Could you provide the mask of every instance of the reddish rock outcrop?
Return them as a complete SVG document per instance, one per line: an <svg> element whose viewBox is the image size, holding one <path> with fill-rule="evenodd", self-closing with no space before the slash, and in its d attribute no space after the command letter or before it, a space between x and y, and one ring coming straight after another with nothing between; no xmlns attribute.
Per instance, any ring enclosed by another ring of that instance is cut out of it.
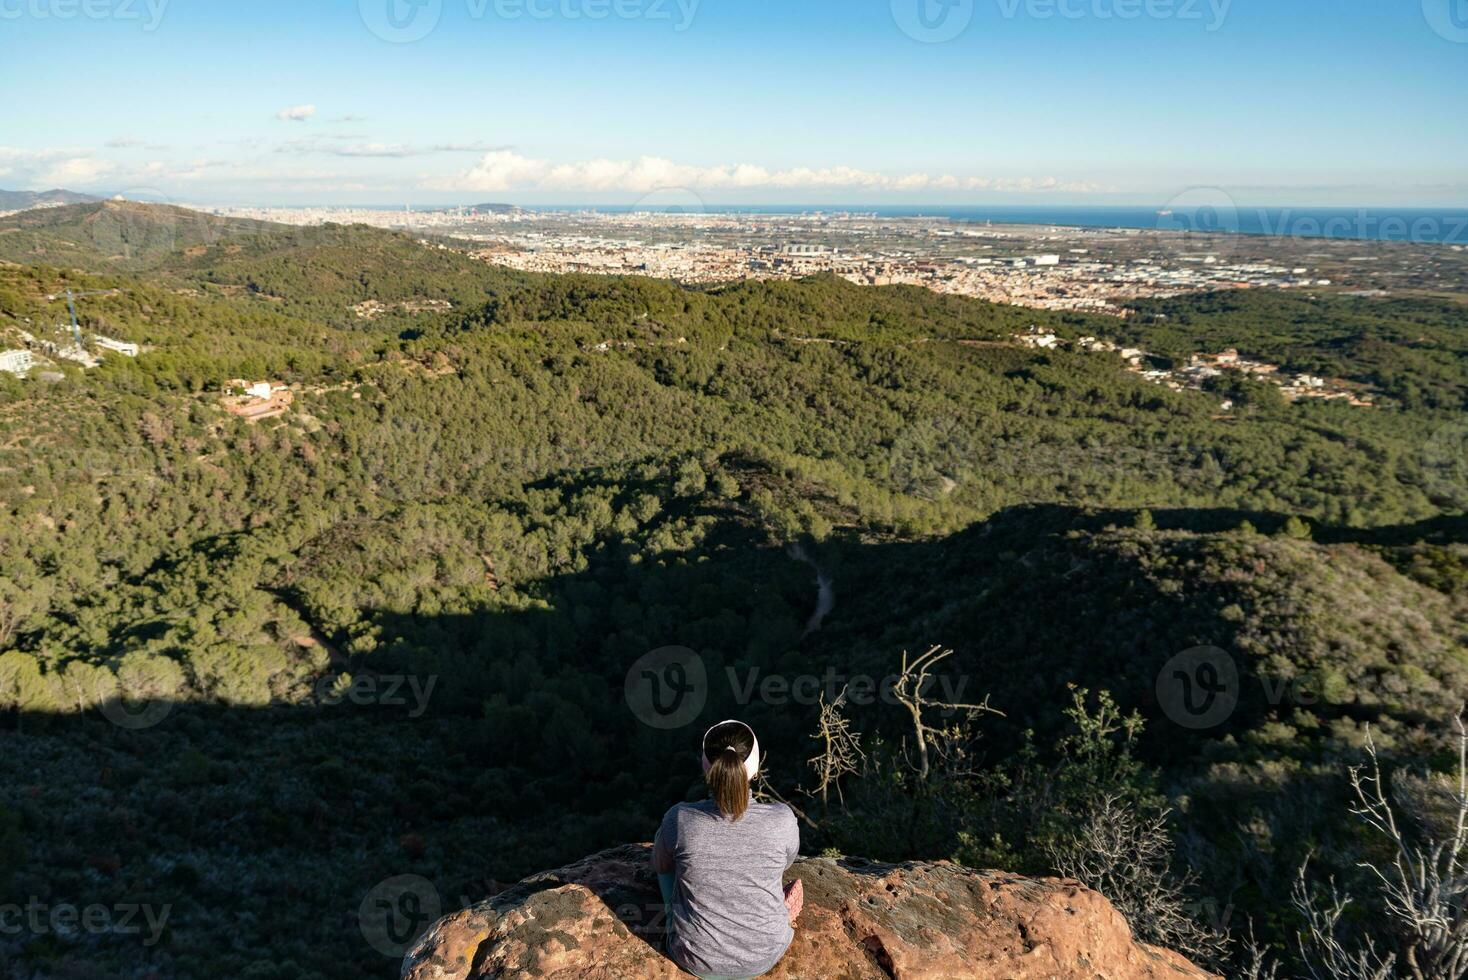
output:
<svg viewBox="0 0 1468 980"><path fill-rule="evenodd" d="M1177 954L1136 942L1125 919L1100 895L1072 881L1041 880L941 863L878 864L858 859L803 858L786 875L804 882L805 904L791 949L769 977L778 980L944 980L967 977L1013 980L1205 980L1211 976ZM656 881L649 868L649 844L611 849L559 870L536 875L493 898L444 918L431 927L403 961L403 980L468 980L472 978L546 978L550 980L629 980L689 978L662 954L663 909Z"/></svg>

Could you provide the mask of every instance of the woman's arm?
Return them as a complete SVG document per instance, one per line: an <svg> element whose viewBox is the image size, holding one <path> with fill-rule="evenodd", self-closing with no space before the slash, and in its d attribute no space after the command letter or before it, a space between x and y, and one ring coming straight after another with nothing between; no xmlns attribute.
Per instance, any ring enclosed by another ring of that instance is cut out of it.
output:
<svg viewBox="0 0 1468 980"><path fill-rule="evenodd" d="M673 817L673 812L671 809L664 819L655 836L651 856L652 867L656 874L671 874L675 870L672 850L675 843L676 827Z"/></svg>
<svg viewBox="0 0 1468 980"><path fill-rule="evenodd" d="M674 863L671 855L661 849L655 844L652 853L652 864L654 872L658 874L670 874L674 872Z"/></svg>
<svg viewBox="0 0 1468 980"><path fill-rule="evenodd" d="M659 887L664 904L664 916L670 918L675 894L675 867L671 849L672 839L676 833L676 823L669 824L672 817L671 810L655 835L651 856L652 868L658 879Z"/></svg>

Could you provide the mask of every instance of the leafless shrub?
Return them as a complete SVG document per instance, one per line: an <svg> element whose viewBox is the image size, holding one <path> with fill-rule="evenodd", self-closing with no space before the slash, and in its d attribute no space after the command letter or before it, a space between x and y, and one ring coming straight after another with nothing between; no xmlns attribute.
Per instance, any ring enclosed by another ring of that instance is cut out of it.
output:
<svg viewBox="0 0 1468 980"><path fill-rule="evenodd" d="M1375 877L1384 910L1400 940L1402 962L1410 977L1439 980L1460 980L1468 975L1468 738L1462 712L1454 719L1458 756L1456 783L1447 791L1450 808L1446 816L1427 804L1442 801L1445 787L1437 783L1429 797L1417 797L1420 810L1411 813L1418 829L1414 834L1402 830L1384 781L1374 738L1367 732L1367 764L1350 769L1350 782L1358 800L1351 810L1384 839L1393 852L1389 862L1361 864ZM1398 806L1411 801L1408 793L1396 794Z"/></svg>
<svg viewBox="0 0 1468 980"><path fill-rule="evenodd" d="M1454 721L1458 764L1455 777L1416 776L1400 770L1389 782L1384 776L1374 736L1367 730L1366 763L1349 768L1349 782L1356 798L1349 812L1362 819L1388 851L1389 858L1359 862L1374 885L1372 934L1353 940L1341 923L1353 897L1340 891L1332 879L1327 892L1312 888L1307 881L1308 860L1298 872L1291 899L1305 922L1299 941L1301 959L1314 980L1382 980L1399 975L1416 980L1464 980L1468 975L1468 820L1468 729L1461 711Z"/></svg>
<svg viewBox="0 0 1468 980"><path fill-rule="evenodd" d="M858 772L866 758L859 745L859 735L851 730L849 720L840 715L846 701L846 688L830 703L826 704L824 692L821 696L817 729L813 736L822 750L808 761L816 773L817 785L810 795L819 795L823 809L827 806L829 789L834 788L843 807L844 803L840 782L842 778Z"/></svg>
<svg viewBox="0 0 1468 980"><path fill-rule="evenodd" d="M1279 963L1257 939L1251 921L1246 939L1241 939L1237 944L1236 960L1232 974L1238 980L1278 980Z"/></svg>
<svg viewBox="0 0 1468 980"><path fill-rule="evenodd" d="M989 705L988 697L978 704L944 702L929 697L927 693L933 679L932 668L955 651L934 645L922 655L909 661L907 650L902 652L901 671L893 688L894 697L909 713L914 732L918 761L914 767L923 781L928 779L931 769L930 750L952 761L962 753L966 735L962 726L950 724L935 728L923 717L927 711L964 712L968 721L983 713L1003 714Z"/></svg>
<svg viewBox="0 0 1468 980"><path fill-rule="evenodd" d="M1144 941L1172 948L1198 961L1218 962L1226 951L1227 938L1197 921L1190 913L1192 877L1171 872L1173 844L1167 825L1168 810L1141 815L1118 794L1101 795L1085 823L1060 840L1047 845L1048 856L1058 872L1078 880L1107 897Z"/></svg>
<svg viewBox="0 0 1468 980"><path fill-rule="evenodd" d="M1308 859L1300 868L1292 894L1292 903L1305 921L1299 939L1300 959L1312 980L1390 980L1394 976L1395 954L1379 952L1369 936L1360 946L1351 949L1343 938L1341 919L1351 899L1341 894L1332 880L1322 903L1319 891L1307 883Z"/></svg>

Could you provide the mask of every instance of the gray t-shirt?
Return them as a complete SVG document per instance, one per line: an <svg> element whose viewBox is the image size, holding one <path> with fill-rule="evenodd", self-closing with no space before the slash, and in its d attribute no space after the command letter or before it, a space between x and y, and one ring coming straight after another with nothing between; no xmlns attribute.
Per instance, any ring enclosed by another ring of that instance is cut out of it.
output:
<svg viewBox="0 0 1468 980"><path fill-rule="evenodd" d="M690 973L748 977L769 971L780 961L793 938L781 878L799 854L799 831L794 813L784 804L751 803L738 822L724 819L713 800L675 805L666 813L655 839L656 852L673 860L675 883L668 949L671 958Z"/></svg>

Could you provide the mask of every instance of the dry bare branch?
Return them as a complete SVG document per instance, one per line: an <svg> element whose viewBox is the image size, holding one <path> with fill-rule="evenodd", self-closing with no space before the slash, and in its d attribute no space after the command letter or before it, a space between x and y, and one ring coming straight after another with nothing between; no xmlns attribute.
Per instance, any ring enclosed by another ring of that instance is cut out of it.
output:
<svg viewBox="0 0 1468 980"><path fill-rule="evenodd" d="M924 718L924 711L937 710L952 712L964 711L969 719L984 713L1004 714L990 706L988 697L978 704L944 702L930 698L927 693L932 677L932 668L955 652L951 649L933 646L922 655L911 660L907 651L902 652L901 671L892 693L908 712L913 726L919 761L915 767L921 779L926 781L930 772L930 749L934 746L952 745L954 733L946 729L932 729Z"/></svg>
<svg viewBox="0 0 1468 980"><path fill-rule="evenodd" d="M1396 954L1378 952L1374 941L1368 937L1358 948L1349 948L1344 940L1340 921L1351 899L1341 894L1332 879L1322 907L1317 890L1307 883L1308 858L1298 872L1292 894L1292 903L1304 920L1304 928L1299 938L1300 959L1313 980L1393 980Z"/></svg>
<svg viewBox="0 0 1468 980"><path fill-rule="evenodd" d="M1223 956L1228 945L1225 934L1197 921L1189 895L1194 881L1189 875L1176 875L1171 871L1173 844L1167 825L1169 811L1161 810L1143 817L1118 794L1102 795L1086 822L1063 841L1046 846L1055 870L1101 893L1122 913L1142 940L1175 949L1196 960L1216 964Z"/></svg>
<svg viewBox="0 0 1468 980"><path fill-rule="evenodd" d="M821 745L821 751L808 761L817 775L817 785L811 795L820 795L823 811L828 804L828 791L834 788L843 807L844 803L840 782L843 777L858 772L865 758L859 743L859 735L851 730L849 720L840 715L846 699L845 687L831 703L826 704L824 693L821 694L817 731L812 736Z"/></svg>

